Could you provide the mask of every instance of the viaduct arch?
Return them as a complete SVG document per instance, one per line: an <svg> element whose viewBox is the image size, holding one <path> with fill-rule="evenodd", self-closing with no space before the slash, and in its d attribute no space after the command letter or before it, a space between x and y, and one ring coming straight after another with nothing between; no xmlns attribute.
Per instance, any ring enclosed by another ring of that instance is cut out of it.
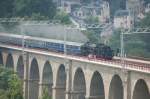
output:
<svg viewBox="0 0 150 99"><path fill-rule="evenodd" d="M85 76L83 70L80 68L78 68L75 73L74 77L73 86L73 90L74 92L72 97L74 98L72 99L85 99L86 89Z"/></svg>
<svg viewBox="0 0 150 99"><path fill-rule="evenodd" d="M21 80L22 79L23 81L24 77L24 68L23 57L21 56L19 56L17 64L17 73Z"/></svg>
<svg viewBox="0 0 150 99"><path fill-rule="evenodd" d="M6 68L13 69L14 69L14 60L12 54L9 53L7 57L6 64Z"/></svg>
<svg viewBox="0 0 150 99"><path fill-rule="evenodd" d="M149 87L150 82L149 77L150 75L132 71L128 71L131 73L128 75L129 74L124 74L118 69L107 68L107 66L101 66L96 64L92 65L90 63L86 64L81 62L75 61L71 62L72 68L72 85L71 92L72 99L125 99L129 99L124 97L126 92L126 86L124 77L127 75L131 77L131 82L130 80L131 86L131 99L149 99L150 97L150 85ZM44 56L40 56L32 54L29 59L29 99L38 99L39 97L39 93L44 91L44 88L48 88L49 94L49 96L53 97L53 93L54 89L56 91L55 98L51 98L54 99L66 99L67 77L67 67L63 64L63 61L59 61L62 59L55 60L55 58L50 59ZM20 78L23 78L25 70L25 67L24 67L22 54L16 54L12 52L12 53L5 54L7 55L6 59L3 57L6 61L2 61L2 63L6 63L6 67L9 68L16 68L17 72ZM42 88L41 89L40 84L42 84ZM1 55L4 55L2 52ZM57 63L54 62L57 61ZM17 66L14 65L16 64ZM87 66L92 66L90 67Z"/></svg>
<svg viewBox="0 0 150 99"><path fill-rule="evenodd" d="M0 65L3 65L3 56L0 50Z"/></svg>
<svg viewBox="0 0 150 99"><path fill-rule="evenodd" d="M49 96L52 97L52 93L53 79L53 74L51 64L50 65L49 61L46 61L44 65L42 76L42 84L43 84L42 88L42 92L46 91L47 90L48 90Z"/></svg>
<svg viewBox="0 0 150 99"><path fill-rule="evenodd" d="M90 99L105 99L105 95L104 86L103 79L101 75L97 70L95 73L94 71L94 73L91 80L90 87Z"/></svg>
<svg viewBox="0 0 150 99"><path fill-rule="evenodd" d="M140 79L139 80L138 79L134 88L132 99L149 99L150 97L150 93L147 85L145 81L146 80Z"/></svg>
<svg viewBox="0 0 150 99"><path fill-rule="evenodd" d="M37 60L34 58L31 63L30 69L30 73L29 77L30 75L29 79L30 77L29 84L29 99L38 99L39 91L39 70L38 66L39 68Z"/></svg>
<svg viewBox="0 0 150 99"><path fill-rule="evenodd" d="M120 79L119 75L114 75L111 81L109 89L109 99L123 99L123 92L124 94L123 89L123 84L121 78Z"/></svg>
<svg viewBox="0 0 150 99"><path fill-rule="evenodd" d="M62 63L59 67L58 72L57 70L56 83L57 88L55 89L57 89L56 94L56 99L65 99L66 83L66 72L65 67Z"/></svg>

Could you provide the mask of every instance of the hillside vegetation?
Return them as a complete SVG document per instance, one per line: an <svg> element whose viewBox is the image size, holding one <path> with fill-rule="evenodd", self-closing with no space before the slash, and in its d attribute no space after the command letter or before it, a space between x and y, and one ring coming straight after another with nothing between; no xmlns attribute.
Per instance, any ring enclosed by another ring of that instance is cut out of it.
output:
<svg viewBox="0 0 150 99"><path fill-rule="evenodd" d="M128 35L124 35L125 49L125 53L126 53L128 57L140 58L142 59L144 58L150 60L150 52L149 54L150 50L150 33L148 34L142 33L144 34L136 34ZM113 36L112 37L110 41L110 44L113 48L115 50L119 48L120 50L120 33L122 32L118 31L115 31ZM150 28L150 12L149 12L144 19L143 19L139 22L137 27Z"/></svg>
<svg viewBox="0 0 150 99"><path fill-rule="evenodd" d="M1 65L0 68L0 99L23 99L23 94L22 83L21 81L15 73L11 70L4 68L3 69Z"/></svg>
<svg viewBox="0 0 150 99"><path fill-rule="evenodd" d="M0 0L0 13L1 11L0 16L1 18L18 17L33 17L38 16L38 17L40 16L42 18L47 18L51 19L55 16L56 12L56 8L53 2L51 1L53 0Z"/></svg>

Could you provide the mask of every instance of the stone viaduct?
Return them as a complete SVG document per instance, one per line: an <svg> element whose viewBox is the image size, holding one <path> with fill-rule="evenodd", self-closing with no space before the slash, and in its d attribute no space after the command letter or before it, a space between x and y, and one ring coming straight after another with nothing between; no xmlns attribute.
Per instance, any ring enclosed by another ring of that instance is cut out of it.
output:
<svg viewBox="0 0 150 99"><path fill-rule="evenodd" d="M24 82L24 86L23 90L25 99L41 99L44 89L47 88L52 99L150 99L150 71L142 71L134 69L130 69L122 70L121 66L115 64L111 64L91 61L67 56L58 54L53 54L49 52L43 51L26 49L23 55L22 50L18 48L0 46L0 64L2 64L8 68L12 68L19 76Z"/></svg>

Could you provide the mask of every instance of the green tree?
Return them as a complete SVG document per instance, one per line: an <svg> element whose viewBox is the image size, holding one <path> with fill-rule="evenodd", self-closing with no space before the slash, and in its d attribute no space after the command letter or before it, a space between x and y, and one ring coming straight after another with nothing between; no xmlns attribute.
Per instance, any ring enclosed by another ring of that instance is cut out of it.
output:
<svg viewBox="0 0 150 99"><path fill-rule="evenodd" d="M6 69L1 67L0 70L0 99L23 99L22 86L22 85L21 81L18 77L12 70Z"/></svg>
<svg viewBox="0 0 150 99"><path fill-rule="evenodd" d="M150 58L150 54L147 52L149 52L148 43L144 41L147 40L143 37L145 37L145 34L133 34L131 35L124 35L124 46L126 55L129 57L140 58L138 57L145 58ZM115 31L112 36L110 40L109 44L114 51L118 51L116 50L120 49L120 35L121 31L119 30L117 31ZM148 34L147 36L149 37Z"/></svg>
<svg viewBox="0 0 150 99"><path fill-rule="evenodd" d="M54 3L53 4L52 0L15 0L14 5L14 11L16 15L16 16L20 16L22 17L26 16L31 17L33 15L37 14L42 16L47 17L50 19L51 19L55 16L56 12L56 7Z"/></svg>
<svg viewBox="0 0 150 99"><path fill-rule="evenodd" d="M22 92L22 85L21 81L16 74L12 74L11 73L10 78L8 81L9 91L9 95L10 99L23 99Z"/></svg>
<svg viewBox="0 0 150 99"><path fill-rule="evenodd" d="M9 99L8 96L8 92L2 89L0 89L0 99Z"/></svg>
<svg viewBox="0 0 150 99"><path fill-rule="evenodd" d="M91 3L92 0L80 0L82 4L87 4Z"/></svg>
<svg viewBox="0 0 150 99"><path fill-rule="evenodd" d="M46 88L43 88L43 90L42 99L51 99L53 98L49 95L48 90L48 88L44 87Z"/></svg>
<svg viewBox="0 0 150 99"><path fill-rule="evenodd" d="M139 26L141 27L145 27L143 28L147 27L146 28L148 27L149 29L150 25L150 12L146 14L145 18L140 21ZM150 39L150 34L141 34L141 36L139 38L146 43L146 48L149 52L150 50L150 43L149 45ZM150 31L149 30L149 32L150 32Z"/></svg>
<svg viewBox="0 0 150 99"><path fill-rule="evenodd" d="M30 19L39 20L48 20L49 19L48 16L43 16L42 14L38 13L34 13L30 16L32 17L27 17L27 19L32 18Z"/></svg>
<svg viewBox="0 0 150 99"><path fill-rule="evenodd" d="M110 5L109 4L110 8L110 14L112 18L113 18L116 11L121 9L121 10L126 8L126 0L106 0L104 1L108 1Z"/></svg>
<svg viewBox="0 0 150 99"><path fill-rule="evenodd" d="M89 42L94 43L96 43L100 42L100 34L92 30L88 30L84 31L81 31L85 34L83 35L86 35L89 40Z"/></svg>
<svg viewBox="0 0 150 99"><path fill-rule="evenodd" d="M145 18L142 19L139 23L140 27L150 27L150 12L146 14Z"/></svg>
<svg viewBox="0 0 150 99"><path fill-rule="evenodd" d="M69 15L63 11L57 11L57 12L54 18L55 20L59 20L62 24L71 24L71 21Z"/></svg>
<svg viewBox="0 0 150 99"><path fill-rule="evenodd" d="M150 3L150 0L143 0L145 1L145 5L146 4Z"/></svg>
<svg viewBox="0 0 150 99"><path fill-rule="evenodd" d="M109 45L110 45L112 49L116 51L118 49L120 49L120 33L121 31L120 30L116 30L116 32L115 30L110 40Z"/></svg>
<svg viewBox="0 0 150 99"><path fill-rule="evenodd" d="M98 17L92 16L90 16L86 18L85 21L87 24L99 24L99 20Z"/></svg>
<svg viewBox="0 0 150 99"><path fill-rule="evenodd" d="M13 4L14 0L0 0L0 15L1 19L3 17L12 17L13 15L13 6L14 8Z"/></svg>

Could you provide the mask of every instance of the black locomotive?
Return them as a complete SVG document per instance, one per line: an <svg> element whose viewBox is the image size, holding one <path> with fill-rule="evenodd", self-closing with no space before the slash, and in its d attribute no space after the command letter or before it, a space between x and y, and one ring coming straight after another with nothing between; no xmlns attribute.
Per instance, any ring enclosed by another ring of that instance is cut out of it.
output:
<svg viewBox="0 0 150 99"><path fill-rule="evenodd" d="M113 56L114 56L114 52L111 48L111 47L104 44L99 43L95 44L89 43L91 42L87 42L83 45L82 45L80 49L81 49L81 55L86 56L90 55L95 56L98 60L100 58L108 60L112 60Z"/></svg>

